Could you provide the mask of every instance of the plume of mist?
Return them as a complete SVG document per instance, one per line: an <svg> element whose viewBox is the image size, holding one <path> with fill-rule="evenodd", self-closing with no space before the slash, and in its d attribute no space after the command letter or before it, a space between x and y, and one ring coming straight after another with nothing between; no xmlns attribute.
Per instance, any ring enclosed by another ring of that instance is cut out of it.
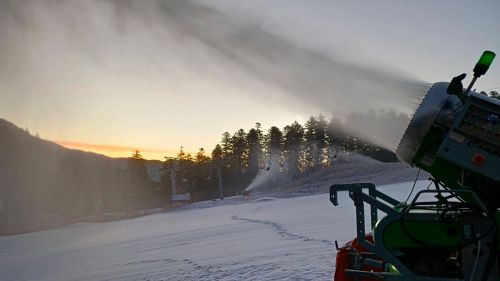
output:
<svg viewBox="0 0 500 281"><path fill-rule="evenodd" d="M343 152L338 152L335 159L335 163L339 164L352 163L361 163L376 164L381 162L370 157L360 154L356 152L349 152L341 151Z"/></svg>
<svg viewBox="0 0 500 281"><path fill-rule="evenodd" d="M265 169L260 169L257 174L252 180L250 184L246 187L245 191L249 191L255 188L265 189L273 187L279 184L283 184L291 179L285 174L281 172L280 167L280 154L273 154L270 158L268 165Z"/></svg>
<svg viewBox="0 0 500 281"><path fill-rule="evenodd" d="M280 173L275 171L274 173L269 170L270 171L262 170L262 169L258 171L257 175L253 178L251 183L246 187L245 191L249 191L255 188L263 185L270 182L273 178L274 179L281 174Z"/></svg>
<svg viewBox="0 0 500 281"><path fill-rule="evenodd" d="M246 187L245 191L250 191L254 189L264 190L280 186L288 183L293 180L292 176L280 170L279 164L272 165L272 161L268 169L260 169L257 174L252 180L250 184ZM356 152L340 151L336 154L335 161L334 165L341 164L363 163L370 164L380 164L381 162L369 157ZM281 163L285 166L288 165L285 163ZM275 159L279 161L279 157Z"/></svg>
<svg viewBox="0 0 500 281"><path fill-rule="evenodd" d="M124 0L92 1L5 1L0 1L0 81L4 86L0 90L0 95L22 93L25 98L38 101L43 93L67 91L76 85L85 85L96 91L102 88L106 91L142 90L160 85L176 92L204 91L198 85L211 85L227 96L237 92L246 94L269 105L284 107L305 116L319 112L345 117L352 113L363 113L371 110L390 109L411 116L426 90L427 84L390 70L353 64L337 57L299 46L286 38L251 21L223 13L204 2L177 0L128 1ZM406 124L397 124L398 128L370 130L371 138L384 147L394 150ZM347 125L348 128L362 135L371 125L365 124Z"/></svg>

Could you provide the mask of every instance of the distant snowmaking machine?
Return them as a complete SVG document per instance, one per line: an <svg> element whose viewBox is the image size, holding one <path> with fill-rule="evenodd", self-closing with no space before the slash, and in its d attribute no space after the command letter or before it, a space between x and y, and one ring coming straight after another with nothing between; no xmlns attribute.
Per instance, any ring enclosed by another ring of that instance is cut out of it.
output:
<svg viewBox="0 0 500 281"><path fill-rule="evenodd" d="M337 250L335 281L354 280L475 281L500 281L500 101L471 91L476 79L486 73L496 54L490 51L485 51L474 68L474 77L465 91L462 84L465 74L454 77L450 83L440 82L433 84L413 116L396 151L398 158L411 165L426 171L432 176L428 188L417 192L410 202L401 202L380 191L371 183L338 184L330 186L330 202L338 206L338 192L347 191L350 198L354 201L357 233L356 238ZM365 212L371 224L371 231L366 231ZM385 213L379 221L379 213Z"/></svg>

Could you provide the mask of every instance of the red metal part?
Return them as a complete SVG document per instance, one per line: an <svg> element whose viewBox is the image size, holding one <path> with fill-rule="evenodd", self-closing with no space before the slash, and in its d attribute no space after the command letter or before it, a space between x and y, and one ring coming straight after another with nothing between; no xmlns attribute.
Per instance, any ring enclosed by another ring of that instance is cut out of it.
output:
<svg viewBox="0 0 500 281"><path fill-rule="evenodd" d="M358 252L367 252L367 250L358 243L357 238L355 238L348 242L342 247L338 250L336 258L336 268L334 276L334 281L354 281L354 279L346 274L345 271L347 269L353 269L351 254L353 251ZM358 269L365 271L382 272L382 269L376 267L370 266L364 266ZM366 240L373 243L373 235L370 233L365 236ZM367 281L380 280L376 279L363 277L358 280L363 281Z"/></svg>

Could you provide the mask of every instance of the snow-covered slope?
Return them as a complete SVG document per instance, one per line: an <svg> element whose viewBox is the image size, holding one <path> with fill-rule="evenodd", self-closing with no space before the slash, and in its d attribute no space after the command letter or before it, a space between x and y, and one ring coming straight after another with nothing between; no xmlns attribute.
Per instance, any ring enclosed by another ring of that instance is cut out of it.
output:
<svg viewBox="0 0 500 281"><path fill-rule="evenodd" d="M417 175L418 169L412 167L404 163L399 162L393 163L384 163L373 160L370 162L354 162L338 163L296 180L289 183L266 190L266 193L272 194L278 196L291 193L321 193L328 192L329 186L340 183L348 183L371 182L377 185L384 185L394 183L411 181L415 179ZM428 178L429 174L424 171L420 171L418 179L423 180Z"/></svg>
<svg viewBox="0 0 500 281"><path fill-rule="evenodd" d="M335 248L334 241L338 240L341 244L355 235L353 205L346 193L341 195L341 206L334 207L329 203L328 193L294 198L252 197L246 198L236 197L221 201L200 202L172 212L128 220L97 224L77 224L62 229L5 237L0 237L0 280L6 280L217 280L330 280L334 269ZM401 199L405 199L411 187L410 183L383 186L381 189ZM418 182L422 187L426 182Z"/></svg>

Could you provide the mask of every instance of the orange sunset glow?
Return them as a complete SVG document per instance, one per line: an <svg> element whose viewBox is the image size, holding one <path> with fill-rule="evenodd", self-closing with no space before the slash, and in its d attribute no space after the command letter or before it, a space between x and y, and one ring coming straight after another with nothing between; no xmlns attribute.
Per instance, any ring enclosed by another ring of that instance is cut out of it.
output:
<svg viewBox="0 0 500 281"><path fill-rule="evenodd" d="M165 157L175 156L177 153L177 151L166 150L151 148L146 148L126 146L121 146L107 145L95 144L83 143L67 141L55 141L60 145L64 147L72 149L76 149L85 151L92 152L116 158L125 157L129 157L135 150L139 150L145 159L152 160L164 160Z"/></svg>

